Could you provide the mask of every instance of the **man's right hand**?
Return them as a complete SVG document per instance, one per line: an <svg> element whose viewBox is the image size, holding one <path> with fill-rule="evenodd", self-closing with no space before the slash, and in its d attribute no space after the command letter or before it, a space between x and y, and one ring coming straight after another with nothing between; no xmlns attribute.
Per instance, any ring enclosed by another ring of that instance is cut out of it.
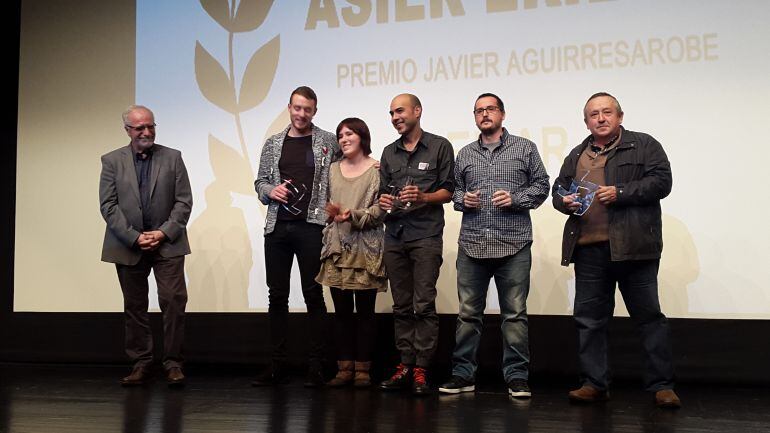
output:
<svg viewBox="0 0 770 433"><path fill-rule="evenodd" d="M563 203L571 213L573 213L577 211L582 205L578 202L574 200L578 197L574 194L569 195L565 196L562 199Z"/></svg>
<svg viewBox="0 0 770 433"><path fill-rule="evenodd" d="M463 203L464 207L468 208L475 209L480 207L480 191L476 190L475 192L466 191L463 196Z"/></svg>
<svg viewBox="0 0 770 433"><path fill-rule="evenodd" d="M276 186L270 191L269 196L270 199L282 203L286 204L288 202L288 198L290 194L289 190L286 186L290 181L286 181Z"/></svg>
<svg viewBox="0 0 770 433"><path fill-rule="evenodd" d="M381 194L379 200L379 207L383 210L387 211L392 210L393 206L393 201L394 197L391 195L387 194Z"/></svg>

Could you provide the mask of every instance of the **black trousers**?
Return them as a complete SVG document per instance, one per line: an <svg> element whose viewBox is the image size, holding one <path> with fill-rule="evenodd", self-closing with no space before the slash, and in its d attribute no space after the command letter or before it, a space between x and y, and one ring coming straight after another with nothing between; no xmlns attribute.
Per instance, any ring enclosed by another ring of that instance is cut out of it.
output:
<svg viewBox="0 0 770 433"><path fill-rule="evenodd" d="M337 360L371 362L374 349L376 334L375 306L377 289L353 290L343 290L332 286L330 289L335 309L334 319L335 339L338 353Z"/></svg>
<svg viewBox="0 0 770 433"><path fill-rule="evenodd" d="M265 236L265 259L269 304L268 312L272 350L273 364L285 364L287 356L286 347L288 320L288 302L290 291L290 277L295 255L299 266L302 291L310 321L309 326L309 359L311 363L320 363L323 358L326 309L321 285L314 280L320 269L320 254L322 243L322 226L302 221L277 221L273 232Z"/></svg>
<svg viewBox="0 0 770 433"><path fill-rule="evenodd" d="M393 309L396 346L400 353L402 363L425 368L429 366L435 352L438 336L438 316L436 311L435 300L437 293L436 284L442 262L443 242L441 235L407 242L386 234L385 239L385 251L383 259L386 266L394 303Z"/></svg>
<svg viewBox="0 0 770 433"><path fill-rule="evenodd" d="M187 292L184 274L184 256L166 258L154 251L144 253L137 265L127 265L115 264L124 299L125 329L125 351L135 367L146 367L153 363L153 341L148 311L149 304L148 293L148 277L152 269L156 278L159 304L163 319L163 368L181 367L183 362L182 350L185 324L185 311L187 300Z"/></svg>

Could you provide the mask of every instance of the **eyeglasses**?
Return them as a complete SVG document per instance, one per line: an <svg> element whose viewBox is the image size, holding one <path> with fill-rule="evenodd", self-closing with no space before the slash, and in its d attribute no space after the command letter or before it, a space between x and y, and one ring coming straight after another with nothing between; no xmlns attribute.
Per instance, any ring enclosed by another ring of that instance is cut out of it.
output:
<svg viewBox="0 0 770 433"><path fill-rule="evenodd" d="M140 125L138 126L124 125L127 130L132 130L138 133L139 133L147 129L151 131L154 131L157 125L158 124L154 123L152 124Z"/></svg>
<svg viewBox="0 0 770 433"><path fill-rule="evenodd" d="M486 112L490 114L493 114L499 111L501 111L500 107L494 106L487 106L489 107L482 108L478 108L473 110L473 113L477 116L483 115L485 111Z"/></svg>

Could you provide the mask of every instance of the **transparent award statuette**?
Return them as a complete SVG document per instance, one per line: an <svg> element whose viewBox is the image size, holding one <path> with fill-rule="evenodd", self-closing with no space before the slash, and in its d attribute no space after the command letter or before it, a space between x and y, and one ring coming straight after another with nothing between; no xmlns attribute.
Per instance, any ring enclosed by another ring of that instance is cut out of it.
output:
<svg viewBox="0 0 770 433"><path fill-rule="evenodd" d="M494 182L492 188L492 195L489 200L490 204L494 207L499 207L492 203L492 199L494 199L496 193L500 191L502 191L506 193L506 194L510 194L510 190L509 186L507 182Z"/></svg>
<svg viewBox="0 0 770 433"><path fill-rule="evenodd" d="M404 180L404 187L411 186L415 185L414 179L410 176L406 176ZM405 207L407 208L411 207L412 203L410 202L406 202Z"/></svg>
<svg viewBox="0 0 770 433"><path fill-rule="evenodd" d="M389 215L393 209L403 209L411 207L411 202L405 202L400 199L400 195L403 188L407 186L414 185L414 181L411 177L407 176L403 181L403 186L392 185L388 185L388 188L390 188L389 195L393 196L392 205L392 209L386 210Z"/></svg>
<svg viewBox="0 0 770 433"><path fill-rule="evenodd" d="M296 207L303 198L308 191L306 185L302 184L296 185L289 179L283 181L289 191L289 196L287 202L281 206L287 211L293 215L298 215L302 213L302 210Z"/></svg>
<svg viewBox="0 0 770 433"><path fill-rule="evenodd" d="M580 203L581 207L574 212L573 214L577 216L582 216L587 212L594 200L595 194L599 187L597 184L584 180L588 173L587 173L579 180L574 180L571 182L570 189L566 190L559 184L557 188L557 192L561 197L572 196L574 197L574 201Z"/></svg>

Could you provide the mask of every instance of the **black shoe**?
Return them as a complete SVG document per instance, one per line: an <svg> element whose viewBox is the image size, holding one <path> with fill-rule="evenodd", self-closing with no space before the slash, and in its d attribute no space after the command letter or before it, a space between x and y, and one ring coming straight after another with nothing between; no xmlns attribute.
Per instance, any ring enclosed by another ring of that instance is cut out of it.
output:
<svg viewBox="0 0 770 433"><path fill-rule="evenodd" d="M323 371L322 367L319 362L319 364L311 364L308 369L307 374L303 386L307 388L316 388L323 387L326 381L323 375Z"/></svg>
<svg viewBox="0 0 770 433"><path fill-rule="evenodd" d="M412 393L419 396L432 394L432 391L427 383L426 374L426 369L419 367L415 367L413 373L412 389Z"/></svg>
<svg viewBox="0 0 770 433"><path fill-rule="evenodd" d="M438 389L439 392L449 394L456 394L466 392L471 392L475 391L475 383L471 380L466 379L459 376L453 375L451 379L447 382L441 385Z"/></svg>
<svg viewBox="0 0 770 433"><path fill-rule="evenodd" d="M274 386L289 383L290 379L285 369L273 366L274 367L269 367L262 371L251 383L251 385L256 387L265 386Z"/></svg>
<svg viewBox="0 0 770 433"><path fill-rule="evenodd" d="M387 380L381 382L379 387L384 390L399 390L406 389L410 385L412 377L412 367L401 363L396 368L396 372Z"/></svg>
<svg viewBox="0 0 770 433"><path fill-rule="evenodd" d="M531 393L530 389L526 380L522 379L513 379L508 382L508 390L511 397L518 398L531 398Z"/></svg>

